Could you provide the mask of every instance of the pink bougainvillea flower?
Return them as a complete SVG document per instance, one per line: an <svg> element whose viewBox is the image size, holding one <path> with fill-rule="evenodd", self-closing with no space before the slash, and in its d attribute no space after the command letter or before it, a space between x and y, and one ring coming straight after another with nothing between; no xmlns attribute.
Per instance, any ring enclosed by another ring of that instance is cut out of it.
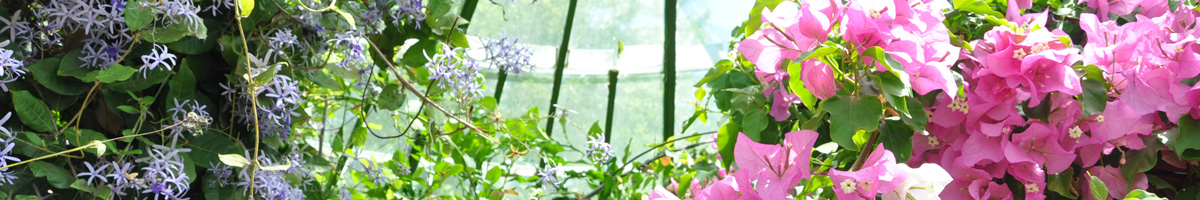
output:
<svg viewBox="0 0 1200 200"><path fill-rule="evenodd" d="M916 199L938 199L938 195L945 189L947 184L954 179L940 165L929 163L914 169L902 164L897 164L895 167L903 173L908 175L901 185L894 190L883 194L883 199L907 199L908 195Z"/></svg>
<svg viewBox="0 0 1200 200"><path fill-rule="evenodd" d="M999 184L992 181L994 177L984 170L960 165L950 166L947 171L955 179L949 183L939 196L943 199L1012 199L1012 194L1006 184Z"/></svg>
<svg viewBox="0 0 1200 200"><path fill-rule="evenodd" d="M824 100L835 95L838 91L838 87L831 67L824 63L815 59L807 60L802 63L801 79L804 83L804 87L819 99Z"/></svg>
<svg viewBox="0 0 1200 200"><path fill-rule="evenodd" d="M813 146L819 133L809 130L802 130L785 134L783 142L777 145L757 143L740 132L734 148L735 162L740 169L737 173L744 173L748 175L740 177L756 182L755 187L760 195L768 199L782 198L793 192L793 188L803 179L807 179L810 175L810 167L809 163Z"/></svg>
<svg viewBox="0 0 1200 200"><path fill-rule="evenodd" d="M1109 155L1116 146L1134 145L1141 145L1140 135L1148 135L1153 129L1153 121L1157 119L1157 115L1144 115L1138 114L1131 108L1123 103L1121 99L1108 102L1104 111L1097 115L1091 117L1083 124L1089 129L1091 133L1081 145L1077 151L1084 167L1089 167L1094 165L1102 155Z"/></svg>
<svg viewBox="0 0 1200 200"><path fill-rule="evenodd" d="M726 177L726 178L716 182L709 186L699 191L699 193L693 193L694 200L761 200L763 199L756 193L754 189L750 187L750 181L746 180L745 175L738 171L735 175Z"/></svg>
<svg viewBox="0 0 1200 200"><path fill-rule="evenodd" d="M660 186L656 186L654 190L647 196L642 199L644 200L680 200L680 198L675 195L675 194L659 185Z"/></svg>
<svg viewBox="0 0 1200 200"><path fill-rule="evenodd" d="M762 21L772 27L756 32L737 44L737 50L742 53L744 57L760 68L778 67L784 59L796 60L804 51L811 50L818 45L824 42L828 37L829 31L834 21L839 3L831 1L805 1L803 9L794 3L781 3L773 10L763 7L762 16Z"/></svg>
<svg viewBox="0 0 1200 200"><path fill-rule="evenodd" d="M833 190L839 199L872 199L878 194L891 192L903 184L908 176L908 174L896 165L894 154L890 151L884 148L880 143L871 153L863 163L861 170L849 172L832 169L829 172L829 176L834 185Z"/></svg>
<svg viewBox="0 0 1200 200"><path fill-rule="evenodd" d="M1014 164L1025 162L1031 164L1040 165L1044 164L1048 173L1058 173L1070 167L1070 165L1075 158L1075 154L1062 148L1058 141L1064 131L1037 121L1029 124L1028 128L1024 132L1016 134L1012 134L1011 141L1005 141L1004 152L1005 159Z"/></svg>
<svg viewBox="0 0 1200 200"><path fill-rule="evenodd" d="M1155 67L1140 67L1133 70L1125 71L1124 76L1127 77L1127 86L1121 94L1121 100L1138 114L1149 114L1157 111L1161 111L1166 113L1168 119L1174 122L1178 118L1189 111L1188 107L1189 101L1185 95L1191 88L1188 86L1178 82L1185 77L1178 77L1172 71L1165 68Z"/></svg>
<svg viewBox="0 0 1200 200"><path fill-rule="evenodd" d="M784 85L785 84L784 80L788 80L790 76L786 71L783 65L778 68L761 68L754 70L755 74L765 87L763 91L764 96L772 98L772 105L769 114L777 121L782 121L791 116L789 108L792 104L797 104L801 102L799 97L789 91Z"/></svg>

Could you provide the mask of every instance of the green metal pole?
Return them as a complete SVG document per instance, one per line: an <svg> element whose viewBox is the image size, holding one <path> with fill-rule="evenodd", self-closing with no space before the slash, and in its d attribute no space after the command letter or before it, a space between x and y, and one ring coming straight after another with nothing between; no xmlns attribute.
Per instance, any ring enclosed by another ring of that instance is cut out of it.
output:
<svg viewBox="0 0 1200 200"><path fill-rule="evenodd" d="M674 134L674 106L676 79L676 35L676 12L677 0L666 0L665 7L665 14L664 21L665 25L664 54L663 68L664 78L663 109L663 129L662 136L664 141L668 140Z"/></svg>
<svg viewBox="0 0 1200 200"><path fill-rule="evenodd" d="M560 96L560 92L562 84L562 80L566 62L571 33L575 16L578 0L571 0L569 6L567 17L561 44L559 45L555 68L554 79L549 112L549 116L553 116L556 112L555 106L558 102ZM548 136L552 134L555 120L547 120L545 131Z"/></svg>
<svg viewBox="0 0 1200 200"><path fill-rule="evenodd" d="M613 69L608 72L609 78L609 82L607 86L609 90L607 105L606 118L604 132L604 143L610 143L612 136L612 130L613 120L615 111L615 99L617 91L616 89L617 87L619 70Z"/></svg>

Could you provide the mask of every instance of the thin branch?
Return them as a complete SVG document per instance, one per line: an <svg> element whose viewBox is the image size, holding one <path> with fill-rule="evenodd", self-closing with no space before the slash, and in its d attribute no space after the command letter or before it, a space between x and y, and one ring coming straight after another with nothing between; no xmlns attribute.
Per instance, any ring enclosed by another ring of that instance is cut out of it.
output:
<svg viewBox="0 0 1200 200"><path fill-rule="evenodd" d="M397 68L389 59L384 59L386 64L390 67L387 69L393 73L404 88L412 92L426 103L454 120L465 125L467 127L473 130L486 139L495 143L499 143L500 142L491 136L485 134L482 129L477 127L469 121L463 120L454 115L437 104L425 95L421 95L421 92L416 89L406 80L402 76L396 69ZM377 45L373 42L369 41L374 48L370 48L378 54L383 55L383 53L379 50Z"/></svg>

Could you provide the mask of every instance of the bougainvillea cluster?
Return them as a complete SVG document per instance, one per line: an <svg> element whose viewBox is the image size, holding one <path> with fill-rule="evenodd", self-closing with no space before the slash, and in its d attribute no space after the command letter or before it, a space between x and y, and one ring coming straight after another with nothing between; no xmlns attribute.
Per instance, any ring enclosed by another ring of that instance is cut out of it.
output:
<svg viewBox="0 0 1200 200"><path fill-rule="evenodd" d="M828 187L822 197L835 196L839 199L926 199L1045 199L1052 196L1089 199L1143 194L1148 190L1161 191L1178 183L1149 175L1149 169L1189 169L1195 148L1186 138L1195 137L1194 123L1200 118L1200 85L1195 84L1200 71L1200 32L1195 30L1200 13L1189 4L1177 5L1162 1L1082 1L1077 5L1060 5L1018 0L996 3L943 1L836 0L787 2L761 8L761 26L748 29L745 38L732 46L753 68L752 73L764 97L763 107L732 109L734 121L722 128L723 135L728 127L750 132L718 137L718 150L724 152L733 144L733 164L711 179L692 179L691 191L674 191L678 184L654 190L648 199L714 199L778 199L812 195L809 186ZM751 129L753 109L769 108L771 119L792 129L771 144L758 143L776 133ZM825 132L842 151L825 150L815 155L813 140L824 137ZM851 118L871 117L872 103L883 111L865 124L852 124L841 111L856 112ZM853 140L838 141L838 131L850 127ZM985 26L948 24L950 14L957 24L970 19ZM814 124L824 121L825 112L830 114L828 125ZM886 137L904 137L900 145ZM845 159L844 153L858 154L854 159ZM797 134L812 139L796 140ZM1076 24L1079 29L1063 29Z"/></svg>

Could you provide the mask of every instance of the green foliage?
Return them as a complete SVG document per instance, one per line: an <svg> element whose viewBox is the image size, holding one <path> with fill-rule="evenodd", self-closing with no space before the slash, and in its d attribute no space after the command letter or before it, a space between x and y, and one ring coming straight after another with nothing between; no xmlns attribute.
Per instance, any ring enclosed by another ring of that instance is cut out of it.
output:
<svg viewBox="0 0 1200 200"><path fill-rule="evenodd" d="M861 145L856 143L853 139L857 131L864 131L868 132L875 131L880 125L879 123L882 118L883 112L883 108L880 101L874 98L870 98L847 96L834 96L822 102L821 106L821 110L827 110L831 114L830 123L830 127L831 138L841 146L847 149L857 151L861 148Z"/></svg>

